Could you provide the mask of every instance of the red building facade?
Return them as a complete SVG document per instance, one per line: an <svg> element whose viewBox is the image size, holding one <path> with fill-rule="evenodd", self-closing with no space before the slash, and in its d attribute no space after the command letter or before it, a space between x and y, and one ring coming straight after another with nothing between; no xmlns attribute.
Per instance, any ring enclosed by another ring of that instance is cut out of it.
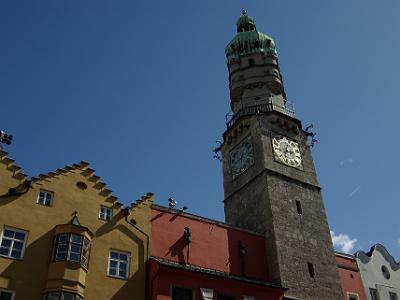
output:
<svg viewBox="0 0 400 300"><path fill-rule="evenodd" d="M364 289L361 276L359 270L355 256L336 252L336 260L340 277L342 289L344 294L344 299L353 300L367 300Z"/></svg>
<svg viewBox="0 0 400 300"><path fill-rule="evenodd" d="M229 226L223 223L154 205L152 211L151 225L152 229L150 248L151 257L149 262L148 283L149 299L155 300L180 299L215 299L222 300L239 299L276 300L283 299L284 288L269 281L268 267L265 236Z"/></svg>

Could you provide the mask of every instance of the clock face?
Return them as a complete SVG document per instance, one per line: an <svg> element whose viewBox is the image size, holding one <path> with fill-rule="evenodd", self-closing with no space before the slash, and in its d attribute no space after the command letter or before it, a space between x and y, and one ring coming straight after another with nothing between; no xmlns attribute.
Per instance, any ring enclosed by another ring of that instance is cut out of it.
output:
<svg viewBox="0 0 400 300"><path fill-rule="evenodd" d="M253 148L251 138L250 136L246 138L232 150L230 154L231 170L233 178L237 177L249 168L254 163Z"/></svg>
<svg viewBox="0 0 400 300"><path fill-rule="evenodd" d="M286 165L298 168L302 168L302 160L300 151L298 143L294 141L283 136L275 136L272 140L273 149L275 156L275 158Z"/></svg>

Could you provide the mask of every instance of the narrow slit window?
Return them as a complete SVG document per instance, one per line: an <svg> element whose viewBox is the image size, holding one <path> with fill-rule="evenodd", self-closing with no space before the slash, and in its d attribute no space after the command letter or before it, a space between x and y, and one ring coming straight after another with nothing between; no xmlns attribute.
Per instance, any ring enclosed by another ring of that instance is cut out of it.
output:
<svg viewBox="0 0 400 300"><path fill-rule="evenodd" d="M311 278L315 278L315 272L313 264L309 262L308 264L307 262L309 274Z"/></svg>
<svg viewBox="0 0 400 300"><path fill-rule="evenodd" d="M302 206L300 201L296 201L296 206L298 214L301 214L299 215L303 214Z"/></svg>
<svg viewBox="0 0 400 300"><path fill-rule="evenodd" d="M249 66L253 66L254 64L254 60L253 59L249 59Z"/></svg>

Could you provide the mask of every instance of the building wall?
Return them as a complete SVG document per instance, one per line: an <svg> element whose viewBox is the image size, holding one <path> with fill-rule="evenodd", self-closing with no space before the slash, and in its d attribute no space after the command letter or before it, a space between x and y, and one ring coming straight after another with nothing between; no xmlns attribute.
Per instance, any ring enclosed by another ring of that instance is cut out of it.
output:
<svg viewBox="0 0 400 300"><path fill-rule="evenodd" d="M378 244L371 248L370 252L366 253L361 251L356 253L357 262L358 264L368 300L372 299L369 290L371 288L377 289L379 296L379 300L390 300L389 296L389 292L396 293L398 299L400 299L400 266L382 245ZM390 278L385 278L382 269L384 265L390 274Z"/></svg>
<svg viewBox="0 0 400 300"><path fill-rule="evenodd" d="M267 242L267 251L270 264L269 271L272 281L288 288L285 296L302 299L335 300L342 297L342 293L330 234L323 201L316 175L310 147L307 143L307 133L302 129L299 121L283 115L277 112L271 112L267 114L253 116L239 120L234 126L225 133L225 138L221 150L223 158L224 187L225 197L225 219L228 224L265 234ZM271 142L275 133L298 141L302 157L302 170L290 167L276 160ZM230 155L235 147L247 136L252 136L254 164L239 176L232 178ZM301 203L302 213L298 212L296 203ZM314 272L309 272L309 265L313 266Z"/></svg>
<svg viewBox="0 0 400 300"><path fill-rule="evenodd" d="M187 288L193 290L193 299L199 300L203 299L200 288L213 289L213 299L217 299L217 294L234 297L238 300L243 300L245 296L255 297L256 300L279 300L283 299L283 291L279 289L275 289L259 285L246 283L221 277L217 277L174 269L163 266L160 268L155 261L151 261L149 275L150 275L149 284L152 284L153 291L152 300L171 300L171 291L173 286Z"/></svg>
<svg viewBox="0 0 400 300"><path fill-rule="evenodd" d="M261 235L256 234L230 227L221 223L180 213L174 210L170 210L153 205L151 226L152 230L151 249L151 255L182 263L187 263L221 271L241 276L245 276L264 280L268 280L267 261L267 257L265 247L265 238ZM184 227L189 227L192 234L192 241L189 246L189 253L183 238ZM244 258L239 256L238 243L239 239L246 248L246 254Z"/></svg>
<svg viewBox="0 0 400 300"><path fill-rule="evenodd" d="M365 293L364 288L359 270L357 264L355 257L350 255L344 254L336 253L336 261L338 266L338 270L340 277L341 284L344 296L344 299L349 299L349 295L357 295L359 300L367 300Z"/></svg>
<svg viewBox="0 0 400 300"><path fill-rule="evenodd" d="M0 163L0 190L2 194L0 198L0 232L6 226L26 231L28 233L24 256L21 260L12 259L0 256L0 288L9 289L15 291L17 299L41 299L43 294L49 287L49 282L59 282L63 289L72 291L79 290L86 299L128 299L135 295L133 299L145 299L145 262L147 258L146 247L147 240L143 235L125 222L121 207L117 200L88 166L86 162L60 169L47 175L42 175L33 180L31 188L25 193L20 195L14 195L7 194L8 189L18 186L17 191L26 192L26 178L22 177L18 182L14 179L13 163L6 159L6 154L2 153ZM69 223L74 214L82 225L87 228L86 232L91 232L91 247L88 267L87 271L78 266L62 262L52 262L52 254L56 225ZM107 276L108 259L110 248L130 253L130 265L128 279L118 279ZM132 206L132 215L136 220L138 226L148 233L150 229L148 220L150 216L150 205L153 200L151 194ZM51 207L37 204L38 194L41 189L55 193ZM113 219L109 222L98 219L100 206L112 207ZM61 278L48 278L54 276L55 271ZM67 281L75 276L77 282ZM76 185L79 181L81 189Z"/></svg>

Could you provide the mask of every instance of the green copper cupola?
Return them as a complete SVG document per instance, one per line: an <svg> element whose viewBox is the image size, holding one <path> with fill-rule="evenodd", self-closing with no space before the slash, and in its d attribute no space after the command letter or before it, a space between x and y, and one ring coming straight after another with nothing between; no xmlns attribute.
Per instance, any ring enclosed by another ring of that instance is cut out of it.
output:
<svg viewBox="0 0 400 300"><path fill-rule="evenodd" d="M253 18L247 15L246 10L243 10L241 15L237 22L237 34L227 46L225 50L226 56L229 61L238 59L242 55L253 53L262 53L276 57L277 53L275 48L275 44L271 37L261 32L257 31L256 24Z"/></svg>
<svg viewBox="0 0 400 300"><path fill-rule="evenodd" d="M232 120L228 121L227 126L230 127L239 116L249 112L253 112L276 110L287 114L294 115L294 113L289 112L284 89L282 76L281 76L275 44L271 37L257 30L255 20L250 17L244 9L236 24L237 28L237 33L225 49L229 74L230 104L232 112L234 116Z"/></svg>

